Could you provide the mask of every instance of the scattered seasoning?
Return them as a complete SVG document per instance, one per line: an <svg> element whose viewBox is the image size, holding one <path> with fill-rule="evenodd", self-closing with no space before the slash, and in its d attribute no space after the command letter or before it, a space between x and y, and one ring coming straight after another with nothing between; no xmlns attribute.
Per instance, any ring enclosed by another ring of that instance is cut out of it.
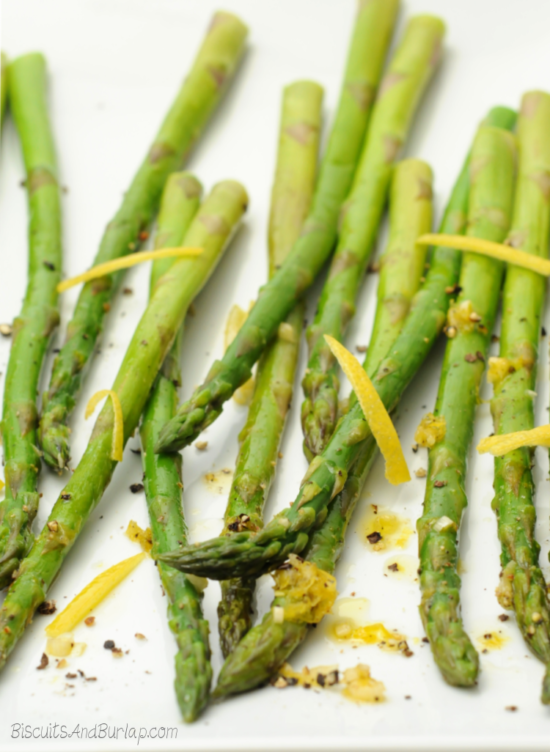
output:
<svg viewBox="0 0 550 752"><path fill-rule="evenodd" d="M397 563L393 563L387 566L388 570L395 572L397 572L399 571L399 567Z"/></svg>
<svg viewBox="0 0 550 752"><path fill-rule="evenodd" d="M427 472L426 469L421 467L416 470L415 471L415 476L418 478L423 478L427 476Z"/></svg>
<svg viewBox="0 0 550 752"><path fill-rule="evenodd" d="M513 705L511 705L505 707L505 710L511 712L516 712L518 709L518 707Z"/></svg>
<svg viewBox="0 0 550 752"><path fill-rule="evenodd" d="M488 640L492 639L492 633L487 633L483 635L484 639Z"/></svg>
<svg viewBox="0 0 550 752"><path fill-rule="evenodd" d="M111 650L114 648L115 648L115 642L112 640L106 640L103 645L104 649Z"/></svg>
<svg viewBox="0 0 550 752"><path fill-rule="evenodd" d="M55 600L45 600L37 609L38 613L42 615L49 615L53 614L57 610Z"/></svg>
<svg viewBox="0 0 550 752"><path fill-rule="evenodd" d="M356 351L360 353L364 353L367 351L368 347L367 345L356 345Z"/></svg>
<svg viewBox="0 0 550 752"><path fill-rule="evenodd" d="M133 290L132 288L128 287L124 287L122 292L123 292L124 295L132 295L134 291Z"/></svg>
<svg viewBox="0 0 550 752"><path fill-rule="evenodd" d="M144 490L144 485L141 483L135 483L130 485L130 491L134 494L138 493Z"/></svg>
<svg viewBox="0 0 550 752"><path fill-rule="evenodd" d="M144 339L143 339L140 344L144 346L148 346L148 341Z"/></svg>
<svg viewBox="0 0 550 752"><path fill-rule="evenodd" d="M59 528L58 522L55 520L53 520L47 523L47 525L48 529L52 532L57 532Z"/></svg>
<svg viewBox="0 0 550 752"><path fill-rule="evenodd" d="M149 237L149 232L145 230L142 230L139 234L138 239L143 242L147 240Z"/></svg>
<svg viewBox="0 0 550 752"><path fill-rule="evenodd" d="M458 294L462 291L462 287L460 285L456 284L455 285L446 287L445 289L445 293L448 294L454 294L454 293Z"/></svg>
<svg viewBox="0 0 550 752"><path fill-rule="evenodd" d="M0 334L5 337L9 337L12 335L13 329L12 325L8 324L0 324Z"/></svg>
<svg viewBox="0 0 550 752"><path fill-rule="evenodd" d="M441 480L436 480L434 483L434 487L439 488L445 487L447 485L447 481Z"/></svg>
<svg viewBox="0 0 550 752"><path fill-rule="evenodd" d="M141 633L135 633L135 638L139 640L146 640L147 638Z"/></svg>
<svg viewBox="0 0 550 752"><path fill-rule="evenodd" d="M104 312L108 313L110 311L111 307L110 303L106 302L103 304L103 308Z"/></svg>
<svg viewBox="0 0 550 752"><path fill-rule="evenodd" d="M95 617L93 616L89 616L84 620L84 624L88 627L91 627L95 625Z"/></svg>
<svg viewBox="0 0 550 752"><path fill-rule="evenodd" d="M496 343L500 341L500 337L498 335L494 334L491 337L491 342Z"/></svg>
<svg viewBox="0 0 550 752"><path fill-rule="evenodd" d="M200 451L204 451L207 449L208 443L207 441L197 441L199 442L195 442L195 447Z"/></svg>
<svg viewBox="0 0 550 752"><path fill-rule="evenodd" d="M65 675L65 678L73 680L72 679L78 678L76 677L79 676L75 673L72 673L70 672Z"/></svg>
<svg viewBox="0 0 550 752"><path fill-rule="evenodd" d="M411 695L407 695L403 698L406 700L408 700L412 699Z"/></svg>
<svg viewBox="0 0 550 752"><path fill-rule="evenodd" d="M429 643L429 639L427 637L423 637L422 640L422 642L430 644Z"/></svg>
<svg viewBox="0 0 550 752"><path fill-rule="evenodd" d="M95 677L86 677L84 681L93 682L97 681L97 678Z"/></svg>
<svg viewBox="0 0 550 752"><path fill-rule="evenodd" d="M476 351L476 356L478 361L485 362L485 358L483 354L482 354L480 350Z"/></svg>
<svg viewBox="0 0 550 752"><path fill-rule="evenodd" d="M408 658L413 656L415 654L411 650L407 648L408 649L403 650L402 653L404 656Z"/></svg>
<svg viewBox="0 0 550 752"><path fill-rule="evenodd" d="M544 326L542 327L541 328L541 333L542 337L545 337L547 334L547 332Z"/></svg>
<svg viewBox="0 0 550 752"><path fill-rule="evenodd" d="M43 263L44 266L50 270L54 272L55 268L54 264L48 261L44 260Z"/></svg>
<svg viewBox="0 0 550 752"><path fill-rule="evenodd" d="M123 657L123 653L124 654L121 648L113 647L111 651L113 656L117 658L119 658Z"/></svg>
<svg viewBox="0 0 550 752"><path fill-rule="evenodd" d="M510 617L506 614L502 614L498 616L498 619L502 622L508 621Z"/></svg>
<svg viewBox="0 0 550 752"><path fill-rule="evenodd" d="M64 493L62 494L61 495L61 499L66 501L71 499L71 494L69 493Z"/></svg>
<svg viewBox="0 0 550 752"><path fill-rule="evenodd" d="M141 455L141 450L140 448L134 449L135 448L130 448L130 451L136 455Z"/></svg>
<svg viewBox="0 0 550 752"><path fill-rule="evenodd" d="M369 274L376 273L380 270L380 265L378 261L374 261L369 264L369 265L367 269L367 273Z"/></svg>
<svg viewBox="0 0 550 752"><path fill-rule="evenodd" d="M368 540L370 544L375 544L382 540L382 535L377 531L375 531L367 536L367 540Z"/></svg>
<svg viewBox="0 0 550 752"><path fill-rule="evenodd" d="M477 354L468 353L464 356L464 360L469 363L475 363L477 360Z"/></svg>
<svg viewBox="0 0 550 752"><path fill-rule="evenodd" d="M419 452L418 451L419 446L418 443L416 443L412 445L412 451L415 453Z"/></svg>
<svg viewBox="0 0 550 752"><path fill-rule="evenodd" d="M42 670L46 669L49 664L49 659L45 652L43 653L41 657L40 663L37 667L37 670Z"/></svg>

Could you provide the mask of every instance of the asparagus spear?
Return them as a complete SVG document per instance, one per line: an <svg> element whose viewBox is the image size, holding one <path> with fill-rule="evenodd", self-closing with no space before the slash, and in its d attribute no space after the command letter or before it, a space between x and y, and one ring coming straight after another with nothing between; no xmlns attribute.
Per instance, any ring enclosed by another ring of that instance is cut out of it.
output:
<svg viewBox="0 0 550 752"><path fill-rule="evenodd" d="M501 584L497 591L501 606L515 610L518 625L529 647L546 664L550 664L550 612L545 581L539 565L539 545L534 538L536 514L534 503L534 484L531 470L534 449L522 448L495 459L495 496L493 503L498 522L498 533L502 546L501 562L502 566ZM501 375L494 383L494 394L491 405L496 435L534 428L533 392L536 386L536 368L541 316L544 302L545 280L541 276L511 265L507 270L503 298L503 311L500 341ZM550 207L545 186L550 173L550 95L533 90L523 97L518 126L519 169L511 229L506 242L527 252L547 258L550 227ZM543 700L550 703L550 694L546 690Z"/></svg>
<svg viewBox="0 0 550 752"><path fill-rule="evenodd" d="M421 601L420 612L435 659L446 681L453 686L469 687L475 683L479 668L478 655L464 629L459 613L460 578L457 572L457 539L462 515L467 503L464 486L468 451L472 440L478 393L498 305L503 271L503 264L478 255L466 254L463 260L459 283L461 290L451 311L452 337L448 340L434 415L445 419L445 435L428 450L428 475L423 514L417 524L419 540ZM501 242L508 231L512 206L516 149L513 137L502 129L481 127L474 142L471 167L471 191L467 235Z"/></svg>
<svg viewBox="0 0 550 752"><path fill-rule="evenodd" d="M234 73L243 52L247 29L237 17L225 12L218 12L214 16L191 70L176 97L145 159L138 170L115 216L105 230L94 265L117 258L135 250L157 210L164 183L171 172L178 169L203 129ZM70 454L68 421L75 405L85 371L92 359L98 337L101 333L105 314L124 275L120 273L86 283L83 287L67 330L66 340L54 362L49 388L45 395L40 426L40 439L45 461L54 469L61 471L67 466Z"/></svg>
<svg viewBox="0 0 550 752"><path fill-rule="evenodd" d="M218 579L239 576L258 576L282 563L290 553L299 553L305 549L310 539L312 529L321 525L326 517L329 504L343 486L347 476L360 455L365 442L371 434L360 407L356 403L341 419L325 451L311 463L299 493L291 507L278 515L259 533L241 532L230 538L213 539L198 545L185 547L159 558L182 570ZM454 286L460 265L460 253L439 248L434 254L427 280L413 301L411 311L395 344L372 376L379 395L388 411L394 410L407 386L426 357L443 325L449 303L446 289ZM467 195L467 176L462 176L454 190L452 199L443 221L443 227L459 232L464 228L465 212L456 207L463 205ZM491 114L491 118L511 128L516 116L510 110L499 108Z"/></svg>
<svg viewBox="0 0 550 752"><path fill-rule="evenodd" d="M322 161L312 205L300 237L283 263L271 280L262 288L255 305L244 324L221 360L214 362L204 382L180 408L177 415L162 429L156 449L160 452L176 451L189 444L221 414L224 403L238 387L250 378L252 368L269 342L276 335L279 326L313 282L332 250L336 237L339 210L351 186L374 97L398 8L398 0L372 0L366 3L360 2L337 111L326 152Z"/></svg>
<svg viewBox="0 0 550 752"><path fill-rule="evenodd" d="M113 386L121 405L124 423L124 442L134 432L158 372L182 324L186 310L213 270L245 209L247 200L246 192L240 184L229 180L217 185L201 207L185 237L185 245L202 247L203 253L197 257L178 260L156 284L154 293L135 331ZM26 558L21 562L16 579L9 589L0 611L0 668L2 667L45 596L89 516L100 500L111 479L116 463L111 457L114 416L110 399L99 415L84 455L68 483L57 500L47 521Z"/></svg>
<svg viewBox="0 0 550 752"><path fill-rule="evenodd" d="M304 313L303 303L299 303L281 326L278 335L261 357L256 376L254 392L246 423L240 435L241 444L225 516L223 536L242 526L257 529L263 525L263 509L274 475L280 441L291 399ZM323 90L315 82L301 81L288 86L283 95L277 164L272 192L269 231L269 266L270 278L283 262L299 236L303 221L309 208L315 180ZM223 654L228 655L251 626L252 602L255 584L254 579L236 579L222 582L222 598L218 607L220 641Z"/></svg>
<svg viewBox="0 0 550 752"><path fill-rule="evenodd" d="M159 428L175 411L177 404L177 389L181 382L180 362L183 327L181 327L157 377L145 408L140 429L145 490L155 550L162 551L169 550L187 537L181 502L181 455L159 456L154 453L153 448ZM212 674L210 662L209 629L201 608L202 595L185 575L160 563L158 569L167 601L169 625L177 641L175 688L178 701L184 720L189 723L196 719L208 700ZM161 199L155 248L177 246L181 244L188 228L200 204L202 185L189 173L173 173L168 179ZM151 295L162 277L173 264L174 259L163 259L153 263L151 274Z"/></svg>
<svg viewBox="0 0 550 752"><path fill-rule="evenodd" d="M302 384L305 397L301 412L305 454L310 460L324 450L334 430L338 415L338 397L339 383L335 359L324 339L325 333L342 340L349 320L353 317L358 289L375 242L391 179L393 163L406 139L418 104L439 59L444 27L439 19L428 16L419 16L412 19L383 79L354 183L344 208L338 244L320 300L318 310L312 325L308 329L309 362Z"/></svg>
<svg viewBox="0 0 550 752"><path fill-rule="evenodd" d="M223 665L213 697L219 698L249 690L268 681L305 638L308 630L306 625L285 621L281 624L274 622L271 609L261 623L250 631ZM332 573L344 544L346 530L376 454L376 446L370 436L364 443L361 453L352 469L343 491L335 499L321 528L314 532L304 556L320 568ZM397 338L395 350L398 354L399 344L422 323L422 330L433 343L446 314L449 297L445 291L457 283L460 265L460 253L442 248L435 248L426 281L413 300L412 311L404 324L403 338ZM469 188L469 156L456 183L442 221L441 232L448 228L461 233L465 227ZM375 327L364 367L371 376L377 371L377 353L383 350L377 343L385 340L382 329ZM514 113L503 108L495 108L488 114L487 123L503 127L512 128L515 120ZM285 606L284 601L275 599L273 606Z"/></svg>
<svg viewBox="0 0 550 752"><path fill-rule="evenodd" d="M2 429L6 485L5 499L0 503L0 588L8 584L14 571L32 543L30 528L38 507L37 483L41 460L37 446L37 397L38 383L45 354L52 334L59 321L56 286L60 279L62 259L61 238L61 210L55 150L48 114L46 95L46 62L41 54L33 53L16 59L9 65L10 105L21 140L26 173L29 211L29 258L27 291L20 314L14 321L12 346L8 365L4 392Z"/></svg>

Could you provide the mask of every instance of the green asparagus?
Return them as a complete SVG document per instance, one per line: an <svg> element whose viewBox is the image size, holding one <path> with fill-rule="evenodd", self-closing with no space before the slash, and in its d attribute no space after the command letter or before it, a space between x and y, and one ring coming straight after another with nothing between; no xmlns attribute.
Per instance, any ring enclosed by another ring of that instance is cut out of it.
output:
<svg viewBox="0 0 550 752"><path fill-rule="evenodd" d="M313 323L308 329L309 362L302 384L305 396L301 416L304 435L304 450L309 461L324 450L334 430L338 416L338 399L339 383L335 359L323 336L327 333L341 341L348 323L354 314L356 296L375 242L391 179L393 164L406 138L420 99L432 75L438 60L445 26L439 19L428 16L419 16L412 19L382 81L362 155L350 194L344 206L338 243Z"/></svg>
<svg viewBox="0 0 550 752"><path fill-rule="evenodd" d="M325 451L311 463L299 493L291 507L278 515L259 533L241 532L230 538L218 538L193 546L189 546L159 557L176 568L217 579L225 579L236 576L257 576L281 564L290 553L299 553L307 547L312 529L323 524L331 500L344 486L347 475L361 453L363 444L371 434L359 405L355 404L341 419ZM387 410L392 412L430 350L443 325L449 304L447 290L455 284L460 266L460 252L439 247L434 253L426 282L415 297L411 310L395 343L373 375L373 382ZM466 219L463 207L468 195L468 178L464 173L458 182L442 225L442 231L457 233L463 231ZM515 121L515 113L505 108L497 108L488 119L511 129Z"/></svg>
<svg viewBox="0 0 550 752"><path fill-rule="evenodd" d="M226 181L216 186L201 207L185 237L184 244L203 248L202 254L193 258L177 260L157 283L150 301L135 331L112 388L119 398L123 414L125 443L135 430L158 372L181 326L188 306L206 281L219 259L246 207L247 197L242 185L231 181ZM110 481L117 463L111 457L114 414L110 399L100 413L81 461L54 506L46 524L37 538L31 550L18 569L17 578L8 591L0 612L0 668L3 666L59 572L64 561L93 510L97 505Z"/></svg>
<svg viewBox="0 0 550 752"><path fill-rule="evenodd" d="M213 697L219 698L252 689L268 681L304 639L308 631L307 626L287 621L275 623L270 609L261 623L250 631L223 665ZM361 454L353 467L344 488L330 507L327 518L319 530L314 532L304 556L325 571L333 572L343 546L347 527L376 453L376 447L371 436L364 444ZM458 279L461 253L438 247L433 253L426 282L414 298L413 311L405 322L405 337L422 323L423 331L430 336L432 345L446 315L449 297L445 290L455 285ZM469 187L469 157L459 176L443 218L441 231L462 232L465 226ZM514 127L515 114L503 108L494 108L489 114L486 123L508 128ZM381 352L374 330L364 368L371 374L376 373L376 353ZM285 606L284 602L276 599L273 605ZM379 335L383 340L382 330L378 329Z"/></svg>
<svg viewBox="0 0 550 752"><path fill-rule="evenodd" d="M181 383L180 361L183 327L181 327L156 379L144 411L140 429L145 490L155 551L169 550L187 537L181 502L181 455L160 456L154 453L153 448L159 428L174 413L177 406L177 390ZM212 674L210 662L209 630L207 621L203 618L201 605L202 595L185 575L161 563L157 566L167 601L169 624L179 646L175 661L176 671L175 684L176 694L184 720L189 723L196 719L208 700ZM168 179L162 196L155 244L155 248L180 246L200 203L202 186L191 174L174 172ZM159 281L172 265L174 259L163 259L153 263L151 274L151 295Z"/></svg>
<svg viewBox="0 0 550 752"><path fill-rule="evenodd" d="M395 341L406 317L411 300L420 285L426 253L416 242L416 238L431 226L431 170L426 164L417 160L405 160L396 167L392 182L390 206L390 238L383 259L375 323L364 368L371 376L375 373L378 365ZM271 610L251 636L235 648L235 657L230 657L223 667L215 694L217 697L249 689L267 680L305 637L308 630L307 625L286 621L281 624L274 622ZM306 559L313 562L320 568L332 573L343 547L346 530L376 454L376 446L372 438L366 442L351 472L344 489L336 498L321 529L315 532L305 554ZM274 607L285 606L285 598L279 597L273 602Z"/></svg>
<svg viewBox="0 0 550 752"><path fill-rule="evenodd" d="M244 50L247 29L237 17L225 12L218 12L214 16L201 48L144 161L135 175L118 211L106 228L93 266L125 255L137 248L157 210L164 183L171 172L178 169L202 131L233 75ZM68 423L87 368L93 356L106 312L123 276L122 272L84 284L66 333L66 340L54 362L49 388L45 395L40 426L40 440L46 463L60 472L67 467L70 453Z"/></svg>
<svg viewBox="0 0 550 752"><path fill-rule="evenodd" d="M478 655L463 627L459 612L460 577L457 572L457 539L462 515L467 503L465 484L467 457L473 434L476 405L498 304L504 267L502 263L476 254L464 254L459 282L460 293L449 311L448 339L434 415L443 422L442 436L433 436L428 441L428 474L423 513L417 524L419 540L421 601L420 614L437 664L447 683L467 688L475 684L479 668ZM482 125L475 139L470 169L471 185L467 235L502 243L509 227L512 206L516 151L514 138L508 131Z"/></svg>
<svg viewBox="0 0 550 752"><path fill-rule="evenodd" d="M518 625L529 647L546 664L550 664L550 612L545 581L539 565L539 545L534 538L536 514L534 504L534 484L531 470L534 452L533 448L522 448L495 459L495 496L492 504L498 520L498 532L502 547L501 561L502 571L497 595L501 606L515 611ZM503 296L503 313L500 337L500 359L490 364L494 392L491 407L496 435L534 428L534 396L540 325L546 285L543 276L510 265L507 270ZM542 92L529 92L523 97L518 126L519 167L512 223L507 243L535 255L547 257L550 226L550 208L546 186L550 177L550 96ZM550 703L550 695L547 690L542 698L545 703Z"/></svg>
<svg viewBox="0 0 550 752"><path fill-rule="evenodd" d="M311 207L300 237L283 263L272 278L262 289L254 307L221 361L215 361L204 382L180 408L177 415L162 429L156 449L160 452L176 451L189 444L221 414L224 402L231 397L235 390L250 378L252 367L300 298L311 285L327 259L335 243L339 210L351 186L374 97L398 8L398 0L372 0L360 3L336 116L325 155L320 166L320 173Z"/></svg>
<svg viewBox="0 0 550 752"><path fill-rule="evenodd" d="M263 510L274 475L280 441L291 399L304 315L303 303L299 303L281 326L277 337L265 351L259 362L253 396L246 423L239 437L241 444L225 516L224 536L242 528L259 529L263 524ZM284 91L275 177L272 191L269 230L269 256L270 278L284 261L300 233L303 221L308 212L315 180L321 116L322 88L314 82L301 81L288 86ZM222 582L222 598L218 607L220 641L223 654L228 655L251 626L252 604L255 580L239 578Z"/></svg>
<svg viewBox="0 0 550 752"><path fill-rule="evenodd" d="M61 207L54 142L49 121L46 97L46 62L41 54L34 53L15 59L9 67L10 106L21 141L26 173L29 213L29 257L27 290L21 311L13 325L13 339L4 388L2 429L6 485L5 499L0 503L0 588L9 584L21 558L26 555L32 542L31 525L37 511L39 498L37 484L41 461L37 445L37 389L43 362L51 336L59 321L56 287L60 279L62 259L61 224Z"/></svg>

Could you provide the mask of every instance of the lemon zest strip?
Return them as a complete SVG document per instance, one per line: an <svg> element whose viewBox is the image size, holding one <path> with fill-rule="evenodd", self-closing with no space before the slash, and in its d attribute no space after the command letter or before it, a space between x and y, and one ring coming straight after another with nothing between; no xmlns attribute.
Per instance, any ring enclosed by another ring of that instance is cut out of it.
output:
<svg viewBox="0 0 550 752"><path fill-rule="evenodd" d="M195 257L199 255L203 252L203 248L191 247L175 247L150 251L146 251L134 253L97 265L86 271L71 278L61 281L57 286L57 292L60 293L75 286L136 265L142 263L153 260L154 261L165 258L178 257Z"/></svg>
<svg viewBox="0 0 550 752"><path fill-rule="evenodd" d="M372 383L370 379L356 358L340 343L329 335L325 335L325 340L351 384L373 435L385 460L385 475L388 481L394 485L410 481L411 477L407 466L399 439L390 417Z"/></svg>
<svg viewBox="0 0 550 752"><path fill-rule="evenodd" d="M85 414L85 419L88 419L93 413L99 402L106 397L111 397L114 414L113 438L112 440L111 459L120 463L123 458L124 432L124 425L122 407L118 396L115 391L106 389L97 392L91 397L86 407Z"/></svg>
<svg viewBox="0 0 550 752"><path fill-rule="evenodd" d="M486 453L490 453L494 456L501 456L517 449L524 447L541 446L550 447L550 425L545 425L528 430L524 430L500 435L492 436L482 439L477 446L477 451L481 454Z"/></svg>
<svg viewBox="0 0 550 752"><path fill-rule="evenodd" d="M143 552L120 562L101 573L85 586L81 592L75 596L62 612L46 627L46 634L52 638L71 631L115 589L135 568L147 555Z"/></svg>
<svg viewBox="0 0 550 752"><path fill-rule="evenodd" d="M457 250L471 252L490 257L540 274L544 276L550 276L550 261L530 253L502 244L467 236L429 233L419 237L417 243L421 245L431 245L450 248Z"/></svg>

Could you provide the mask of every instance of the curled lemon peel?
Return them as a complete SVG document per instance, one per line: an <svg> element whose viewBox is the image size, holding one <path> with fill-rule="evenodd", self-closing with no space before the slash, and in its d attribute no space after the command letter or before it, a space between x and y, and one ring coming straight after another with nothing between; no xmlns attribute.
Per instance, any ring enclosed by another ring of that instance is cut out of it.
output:
<svg viewBox="0 0 550 752"><path fill-rule="evenodd" d="M511 247L507 245L467 236L429 233L419 237L417 243L421 245L431 245L450 248L457 250L477 253L535 272L544 276L550 276L550 261L541 257Z"/></svg>
<svg viewBox="0 0 550 752"><path fill-rule="evenodd" d="M277 612L273 614L276 621L288 621L297 623L318 624L331 609L337 597L336 582L334 577L311 562L303 560L294 554L290 554L288 562L273 573L275 597L284 597L285 601L283 608L282 619L277 619Z"/></svg>
<svg viewBox="0 0 550 752"><path fill-rule="evenodd" d="M61 281L57 286L57 292L60 293L78 285L104 276L148 261L159 260L164 258L179 257L183 258L190 257L195 257L199 255L203 252L203 248L189 247L175 247L149 251L145 251L134 253L97 265L86 271L71 278Z"/></svg>
<svg viewBox="0 0 550 752"><path fill-rule="evenodd" d="M356 358L340 343L329 335L325 335L325 340L351 384L373 435L386 463L385 474L388 481L394 485L410 481L411 477L407 466L399 439L390 417L370 379Z"/></svg>
<svg viewBox="0 0 550 752"><path fill-rule="evenodd" d="M490 453L494 456L501 456L517 449L524 447L530 447L539 446L550 447L550 425L544 425L533 429L492 436L483 439L478 443L477 450L479 454Z"/></svg>
<svg viewBox="0 0 550 752"><path fill-rule="evenodd" d="M142 552L118 563L100 574L89 583L46 628L46 634L50 637L56 637L70 632L116 588L135 568L147 555Z"/></svg>
<svg viewBox="0 0 550 752"><path fill-rule="evenodd" d="M106 397L110 396L113 405L114 419L111 459L120 463L123 458L124 434L124 425L122 407L118 396L114 390L100 390L91 397L86 407L85 418L87 419L91 416L99 402Z"/></svg>

